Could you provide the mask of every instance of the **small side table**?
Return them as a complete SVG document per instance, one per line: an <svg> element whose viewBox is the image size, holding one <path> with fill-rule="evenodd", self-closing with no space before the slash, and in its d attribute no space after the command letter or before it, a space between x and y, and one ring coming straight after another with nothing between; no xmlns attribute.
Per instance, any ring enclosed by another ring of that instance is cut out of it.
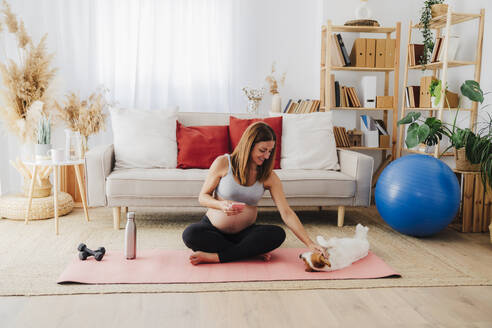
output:
<svg viewBox="0 0 492 328"><path fill-rule="evenodd" d="M454 170L461 185L461 206L457 217L453 225L456 229L462 232L485 232L489 231L489 226L491 222L492 210L492 192L489 187L486 193L481 180L480 172L473 172Z"/></svg>
<svg viewBox="0 0 492 328"><path fill-rule="evenodd" d="M32 195L34 187L34 183L38 172L38 167L46 166L50 166L53 168L54 178L53 182L54 198L55 229L55 232L58 236L59 232L58 207L58 189L59 171L59 167L64 166L73 166L75 171L80 194L82 199L82 203L84 210L85 217L88 222L90 221L87 206L85 194L85 190L81 176L80 166L85 164L83 160L69 161L58 162L54 162L50 160L45 160L43 161L23 161L24 164L32 166L32 177L30 186L29 190L28 201L28 206L26 212L25 220L25 224L27 224L29 220L29 216L31 208L32 202Z"/></svg>

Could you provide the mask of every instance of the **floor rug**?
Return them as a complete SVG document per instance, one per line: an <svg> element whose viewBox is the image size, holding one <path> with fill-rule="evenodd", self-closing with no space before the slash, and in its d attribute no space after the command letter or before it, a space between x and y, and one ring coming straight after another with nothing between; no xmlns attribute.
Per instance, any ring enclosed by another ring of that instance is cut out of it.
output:
<svg viewBox="0 0 492 328"><path fill-rule="evenodd" d="M405 287L468 286L492 285L492 246L489 233L461 233L448 228L429 238L417 238L403 235L390 228L380 217L375 207L365 208L346 208L344 227L337 227L337 207L319 211L295 210L311 238L321 235L326 238L352 236L357 222L369 227L368 238L372 252L397 272L403 274L401 279L339 279L317 280L250 281L210 283L122 284L57 284L60 275L77 256L77 246L82 242L92 249L104 246L110 252L124 250L124 229L113 230L112 208L89 208L90 222L85 221L83 209L76 209L70 214L60 218L60 235L54 234L54 220L42 220L29 223L0 219L0 296L15 295L63 295L78 294L192 292L253 291L329 289L347 289ZM183 243L181 235L186 226L201 219L205 209L165 208L156 210L136 209L137 239L137 250L178 250L189 251ZM305 247L283 223L277 211L270 212L260 211L257 224L275 224L283 227L286 232L286 239L280 248L301 248Z"/></svg>
<svg viewBox="0 0 492 328"><path fill-rule="evenodd" d="M390 277L400 277L397 273L382 260L372 253L344 269L330 272L306 272L302 261L298 256L307 249L299 248L281 248L271 252L271 260L267 262L259 258L250 259L231 263L191 265L188 259L190 251L186 250L145 250L140 252L135 260L126 260L122 252L107 252L104 258L98 262L92 258L85 261L75 259L65 270L58 279L58 283L72 282L90 284L108 284L171 283L200 283L223 282L256 281L305 280L342 279L364 279Z"/></svg>

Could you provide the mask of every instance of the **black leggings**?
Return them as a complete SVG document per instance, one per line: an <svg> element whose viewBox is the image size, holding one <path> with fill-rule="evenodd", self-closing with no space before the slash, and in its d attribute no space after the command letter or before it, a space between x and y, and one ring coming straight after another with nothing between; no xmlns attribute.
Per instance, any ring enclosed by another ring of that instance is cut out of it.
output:
<svg viewBox="0 0 492 328"><path fill-rule="evenodd" d="M235 234L227 234L221 231L212 225L208 218L205 214L201 220L188 226L183 232L182 237L185 245L194 251L202 251L210 253L218 253L220 262L229 262L251 257L269 252L277 248L282 244L286 237L285 231L281 227L273 225L258 225L254 224Z"/></svg>

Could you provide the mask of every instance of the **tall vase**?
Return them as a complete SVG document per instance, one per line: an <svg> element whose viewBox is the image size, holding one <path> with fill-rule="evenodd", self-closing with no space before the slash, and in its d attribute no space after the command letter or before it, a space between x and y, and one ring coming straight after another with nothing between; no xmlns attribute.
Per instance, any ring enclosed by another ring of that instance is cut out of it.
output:
<svg viewBox="0 0 492 328"><path fill-rule="evenodd" d="M272 97L271 112L275 112L280 113L281 111L281 96L278 94L280 93L274 93Z"/></svg>

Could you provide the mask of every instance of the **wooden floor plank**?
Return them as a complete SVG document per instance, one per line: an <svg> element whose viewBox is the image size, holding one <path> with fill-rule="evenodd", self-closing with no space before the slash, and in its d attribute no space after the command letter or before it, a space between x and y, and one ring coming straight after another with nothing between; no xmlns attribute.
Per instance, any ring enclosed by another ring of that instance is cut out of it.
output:
<svg viewBox="0 0 492 328"><path fill-rule="evenodd" d="M492 286L395 288L335 290L260 291L197 293L128 294L104 294L25 297L0 297L0 314L2 314L2 327L31 327L35 326L66 327L145 327L159 326L180 327L258 327L349 327L353 326L376 327L492 327Z"/></svg>

